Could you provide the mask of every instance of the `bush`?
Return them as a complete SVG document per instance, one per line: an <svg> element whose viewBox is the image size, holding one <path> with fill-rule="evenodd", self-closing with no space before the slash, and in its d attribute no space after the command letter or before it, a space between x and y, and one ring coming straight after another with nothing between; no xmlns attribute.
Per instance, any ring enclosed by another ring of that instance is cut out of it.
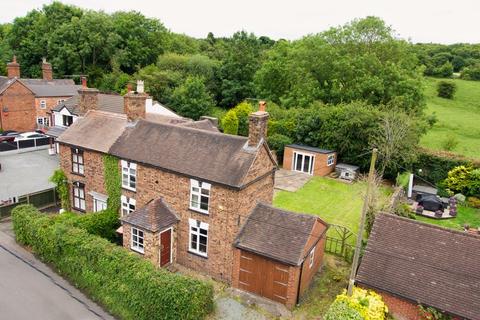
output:
<svg viewBox="0 0 480 320"><path fill-rule="evenodd" d="M468 196L474 196L480 194L480 169L474 169L471 165L463 166L458 166L449 171L446 179L445 180L445 184L448 190L454 193L460 193L464 194Z"/></svg>
<svg viewBox="0 0 480 320"><path fill-rule="evenodd" d="M355 287L351 297L347 296L346 291L336 297L336 299L327 312L324 317L325 320L350 319L355 320L359 319L366 320L381 320L385 319L388 312L388 308L379 295L373 291L367 291L367 290Z"/></svg>
<svg viewBox="0 0 480 320"><path fill-rule="evenodd" d="M102 237L112 242L116 242L117 238L116 230L120 225L117 212L108 209L100 212L90 213L81 215L69 212L54 216L51 218L57 223L64 223L74 227L80 228L86 231L90 234Z"/></svg>
<svg viewBox="0 0 480 320"><path fill-rule="evenodd" d="M476 197L469 197L467 200L469 206L475 208L480 209L480 198Z"/></svg>
<svg viewBox="0 0 480 320"><path fill-rule="evenodd" d="M61 205L62 209L66 210L70 210L69 186L68 181L68 180L65 174L61 169L56 169L58 170L55 170L53 175L49 178L49 182L50 181L56 185L56 190L61 202Z"/></svg>
<svg viewBox="0 0 480 320"><path fill-rule="evenodd" d="M451 151L456 148L456 147L459 143L458 139L455 135L451 134L448 134L442 142L441 144L444 151Z"/></svg>
<svg viewBox="0 0 480 320"><path fill-rule="evenodd" d="M293 143L292 139L286 136L279 134L275 134L268 136L267 140L269 147L273 150L275 150L277 157L279 163L283 163L283 159L284 151L285 146Z"/></svg>
<svg viewBox="0 0 480 320"><path fill-rule="evenodd" d="M397 175L396 180L396 185L406 190L408 187L410 179L411 172L404 172L402 173Z"/></svg>
<svg viewBox="0 0 480 320"><path fill-rule="evenodd" d="M461 73L461 78L467 80L474 80L479 81L480 79L480 64L477 64L472 66L466 67L464 68Z"/></svg>
<svg viewBox="0 0 480 320"><path fill-rule="evenodd" d="M449 99L453 99L457 88L456 84L454 82L446 81L440 81L437 86L437 95L440 97Z"/></svg>
<svg viewBox="0 0 480 320"><path fill-rule="evenodd" d="M17 241L22 244L30 246L35 253L44 261L54 266L59 272L96 301L100 303L111 313L115 316L122 319L200 319L213 310L213 290L212 286L203 282L169 272L163 269L158 269L148 261L97 236L91 235L84 230L74 227L55 218L42 214L32 206L22 205L15 208L12 213L13 226Z"/></svg>
<svg viewBox="0 0 480 320"><path fill-rule="evenodd" d="M341 319L352 320L364 320L364 318L359 314L361 313L350 306L347 301L335 300L326 313L323 318L325 320L337 320Z"/></svg>
<svg viewBox="0 0 480 320"><path fill-rule="evenodd" d="M223 129L223 132L227 134L237 135L238 134L239 124L239 120L236 113L233 109L230 109L221 120L221 125Z"/></svg>
<svg viewBox="0 0 480 320"><path fill-rule="evenodd" d="M248 136L249 126L249 116L253 111L253 106L249 103L244 101L236 106L233 110L235 110L236 115L238 118L239 124L238 131L238 135L244 136Z"/></svg>

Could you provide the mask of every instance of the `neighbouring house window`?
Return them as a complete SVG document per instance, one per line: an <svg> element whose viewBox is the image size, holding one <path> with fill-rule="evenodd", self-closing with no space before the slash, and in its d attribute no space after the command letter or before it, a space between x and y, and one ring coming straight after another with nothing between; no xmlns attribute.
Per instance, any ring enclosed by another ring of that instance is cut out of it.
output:
<svg viewBox="0 0 480 320"><path fill-rule="evenodd" d="M75 173L83 175L84 173L84 161L83 150L77 149L78 148L73 148L71 149L72 155L72 172Z"/></svg>
<svg viewBox="0 0 480 320"><path fill-rule="evenodd" d="M85 185L82 183L78 182L74 182L73 185L73 203L74 209L85 211L86 207L85 206Z"/></svg>
<svg viewBox="0 0 480 320"><path fill-rule="evenodd" d="M66 100L62 99L59 99L57 102L57 104L60 104L64 102Z"/></svg>
<svg viewBox="0 0 480 320"><path fill-rule="evenodd" d="M309 267L312 268L314 264L314 256L316 247L317 246L313 247L311 251L310 250L309 259Z"/></svg>
<svg viewBox="0 0 480 320"><path fill-rule="evenodd" d="M336 155L332 154L328 156L327 161L327 165L330 166L334 164L335 156Z"/></svg>
<svg viewBox="0 0 480 320"><path fill-rule="evenodd" d="M46 101L47 100L40 100L40 108L42 109L46 109L47 106Z"/></svg>
<svg viewBox="0 0 480 320"><path fill-rule="evenodd" d="M207 257L208 237L208 229L209 225L200 221L193 219L189 219L190 230L189 251Z"/></svg>
<svg viewBox="0 0 480 320"><path fill-rule="evenodd" d="M131 249L138 252L143 253L144 253L144 232L141 230L134 227L131 227Z"/></svg>
<svg viewBox="0 0 480 320"><path fill-rule="evenodd" d="M107 202L103 200L95 198L93 198L93 211L96 212L102 211L107 209Z"/></svg>
<svg viewBox="0 0 480 320"><path fill-rule="evenodd" d="M135 199L126 197L122 195L121 198L122 216L125 216L129 214L134 211L135 211L136 206L136 202Z"/></svg>
<svg viewBox="0 0 480 320"><path fill-rule="evenodd" d="M73 116L63 115L62 114L63 118L62 116L63 121L61 122L63 122L63 126L69 127L73 122Z"/></svg>
<svg viewBox="0 0 480 320"><path fill-rule="evenodd" d="M136 170L137 168L136 163L129 162L124 160L121 160L122 172L122 187L130 190L135 191L136 189Z"/></svg>
<svg viewBox="0 0 480 320"><path fill-rule="evenodd" d="M208 213L211 184L191 179L190 206L191 209L205 213Z"/></svg>
<svg viewBox="0 0 480 320"><path fill-rule="evenodd" d="M48 128L49 124L49 118L47 117L37 117L37 124L40 126L47 126Z"/></svg>

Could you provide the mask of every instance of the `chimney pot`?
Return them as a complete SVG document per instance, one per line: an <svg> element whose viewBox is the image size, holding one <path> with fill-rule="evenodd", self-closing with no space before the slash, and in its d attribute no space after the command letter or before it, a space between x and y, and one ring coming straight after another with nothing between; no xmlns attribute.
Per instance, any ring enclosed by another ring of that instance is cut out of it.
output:
<svg viewBox="0 0 480 320"><path fill-rule="evenodd" d="M52 65L51 64L47 62L46 58L44 57L42 60L42 68L43 80L52 81L53 79Z"/></svg>
<svg viewBox="0 0 480 320"><path fill-rule="evenodd" d="M265 112L266 104L263 100L259 104L259 111L249 114L249 124L248 147L255 147L259 144L262 139L265 140L267 135L267 128L269 116L268 112Z"/></svg>
<svg viewBox="0 0 480 320"><path fill-rule="evenodd" d="M87 88L87 80L85 76L82 76L81 79L82 88Z"/></svg>
<svg viewBox="0 0 480 320"><path fill-rule="evenodd" d="M16 56L14 54L12 61L13 62L8 63L7 66L7 74L9 79L15 78L20 78L20 66L17 62Z"/></svg>
<svg viewBox="0 0 480 320"><path fill-rule="evenodd" d="M13 57L13 61L11 62L16 63L17 63L17 59L15 54Z"/></svg>
<svg viewBox="0 0 480 320"><path fill-rule="evenodd" d="M131 83L127 83L127 93L130 93L132 90L132 84Z"/></svg>
<svg viewBox="0 0 480 320"><path fill-rule="evenodd" d="M146 93L143 92L143 81L139 80L137 83L137 91L133 92L129 91L124 97L124 113L126 114L129 121L134 121L140 119L145 119L146 115L146 102L149 97Z"/></svg>
<svg viewBox="0 0 480 320"><path fill-rule="evenodd" d="M265 112L266 110L266 101L259 101L259 111Z"/></svg>
<svg viewBox="0 0 480 320"><path fill-rule="evenodd" d="M139 93L144 93L144 81L140 80L137 80L137 87L136 91Z"/></svg>
<svg viewBox="0 0 480 320"><path fill-rule="evenodd" d="M93 88L88 88L87 85L87 81L85 76L82 76L81 79L82 83L82 87L78 90L79 96L79 101L78 105L80 110L82 114L84 114L90 110L94 110L98 109L98 95L99 91L97 89Z"/></svg>

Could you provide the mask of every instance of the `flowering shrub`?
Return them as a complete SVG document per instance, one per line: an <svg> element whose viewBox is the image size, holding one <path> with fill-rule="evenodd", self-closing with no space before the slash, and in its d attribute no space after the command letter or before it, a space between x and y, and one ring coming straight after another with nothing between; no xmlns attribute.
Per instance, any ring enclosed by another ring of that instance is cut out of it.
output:
<svg viewBox="0 0 480 320"><path fill-rule="evenodd" d="M336 299L327 312L324 317L325 320L345 319L354 320L360 319L361 320L382 320L386 319L386 314L388 313L388 309L386 305L383 301L380 295L375 292L355 287L351 297L347 296L346 291L336 297Z"/></svg>

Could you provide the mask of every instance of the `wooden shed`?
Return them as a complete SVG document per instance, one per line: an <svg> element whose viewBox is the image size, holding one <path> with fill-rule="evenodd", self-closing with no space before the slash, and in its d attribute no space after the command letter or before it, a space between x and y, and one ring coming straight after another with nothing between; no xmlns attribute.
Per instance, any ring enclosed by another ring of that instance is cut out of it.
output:
<svg viewBox="0 0 480 320"><path fill-rule="evenodd" d="M285 146L284 153L283 167L288 170L306 173L311 175L320 176L325 176L334 171L337 159L336 151L295 144Z"/></svg>
<svg viewBox="0 0 480 320"><path fill-rule="evenodd" d="M319 269L323 260L325 236L328 225L322 220L316 216L291 212L275 208L260 202L252 211L242 228L234 244L235 248L233 275L233 286L284 304L289 308L294 307L309 287L314 275Z"/></svg>

